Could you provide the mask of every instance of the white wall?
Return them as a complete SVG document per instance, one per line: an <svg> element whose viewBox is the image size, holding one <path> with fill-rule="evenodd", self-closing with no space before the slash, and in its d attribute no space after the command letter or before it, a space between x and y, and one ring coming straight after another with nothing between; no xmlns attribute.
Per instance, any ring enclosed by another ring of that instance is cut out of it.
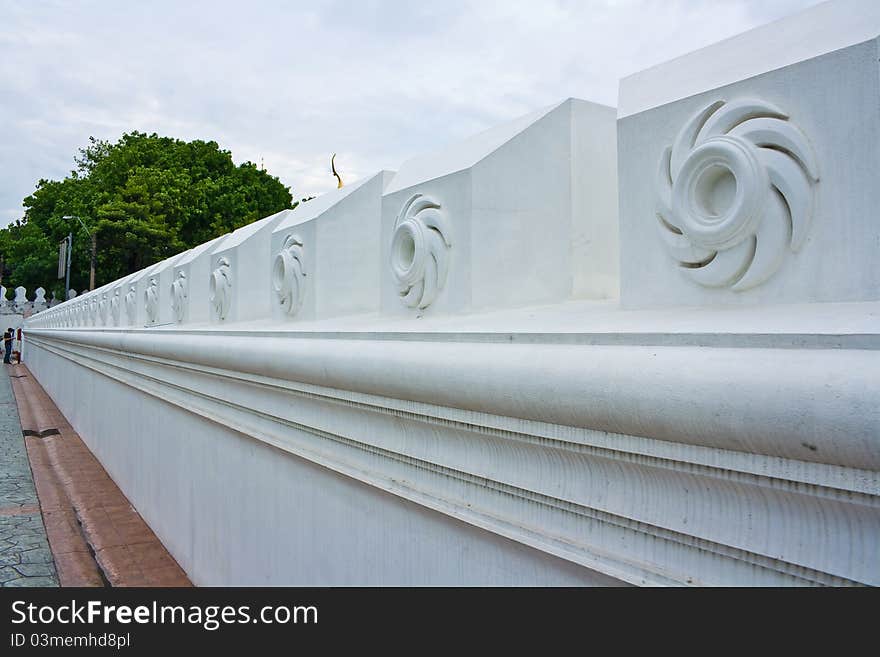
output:
<svg viewBox="0 0 880 657"><path fill-rule="evenodd" d="M305 586L364 585L614 585L617 580L478 528L277 449L265 443L133 389L33 346L27 362L66 416L196 585Z"/></svg>
<svg viewBox="0 0 880 657"><path fill-rule="evenodd" d="M870 25L877 11L855 0L820 9L836 35L797 46L798 58L774 68L738 66L760 52L789 56L765 40L777 29L783 42L811 33L802 17L711 47L623 81L626 104L615 125L613 109L568 99L401 166L234 232L203 248L138 272L137 321L96 322L95 291L27 320L27 365L197 584L446 584L827 585L880 584L880 233L880 189L871 178L880 166L880 138L878 44L844 13L862 8ZM297 313L284 312L272 287L272 266L291 230L302 238L305 300ZM160 321L169 315L170 274L177 263L189 272L188 308L180 322L143 326L143 284L153 273L162 277ZM209 277L221 255L231 262L230 311L224 319L208 313ZM719 284L707 275L725 263L737 264ZM708 77L706 58L731 65ZM394 237L413 235L413 266L406 270L409 244ZM754 266L766 277L739 290Z"/></svg>

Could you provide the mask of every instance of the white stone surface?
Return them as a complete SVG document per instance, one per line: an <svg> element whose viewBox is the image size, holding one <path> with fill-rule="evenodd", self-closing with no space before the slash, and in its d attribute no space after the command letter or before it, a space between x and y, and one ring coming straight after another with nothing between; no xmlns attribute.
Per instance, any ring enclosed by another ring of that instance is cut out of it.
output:
<svg viewBox="0 0 880 657"><path fill-rule="evenodd" d="M26 324L28 366L196 584L395 585L399 584L880 585L880 223L874 220L880 197L872 176L880 164L880 88L875 6L857 1L826 5L624 80L619 122L613 109L569 99L445 149L347 186L37 314ZM113 298L131 288L132 321L115 322Z"/></svg>
<svg viewBox="0 0 880 657"><path fill-rule="evenodd" d="M13 301L13 307L17 310L23 310L25 306L28 302L26 295L26 288L20 286L15 289L15 295Z"/></svg>
<svg viewBox="0 0 880 657"><path fill-rule="evenodd" d="M383 171L299 205L273 231L271 240L272 290L272 317L281 320L304 320L376 312L379 308L379 284L382 266L379 260L382 193L395 174L389 171Z"/></svg>
<svg viewBox="0 0 880 657"><path fill-rule="evenodd" d="M787 303L876 300L880 297L880 224L869 219L880 205L880 190L871 180L880 163L880 115L865 109L880 104L880 89L878 40L871 40L620 119L618 136L620 152L621 299L624 307ZM685 233L678 235L658 219L658 214ZM703 218L688 221L687 208Z"/></svg>
<svg viewBox="0 0 880 657"><path fill-rule="evenodd" d="M121 318L125 326L148 326L171 323L172 313L170 306L170 287L173 274L173 267L176 262L186 256L187 251L170 257L128 277L121 284L122 307ZM89 300L104 289L88 293ZM111 283L104 288L109 288L115 284Z"/></svg>
<svg viewBox="0 0 880 657"><path fill-rule="evenodd" d="M278 448L276 469L295 457L550 554L634 584L716 584L877 583L878 419L876 338L870 347L798 346L803 336L779 336L775 347L762 344L760 335L740 335L741 345L705 346L685 334L675 346L637 334L608 345L541 335L510 340L495 332L482 341L455 334L405 340L398 334L372 335L183 333L165 330L66 332L67 345L32 329L29 365L118 480L126 481L136 506L154 526L176 525L167 536L189 572L226 573L196 582L243 582L237 563L260 556L264 545L289 544L287 524L263 526L238 548L212 549L206 563L186 557L200 546L238 542L236 525L266 503L249 482L263 479L252 459L231 456L218 426L234 427L242 454L254 454L264 443ZM327 568L332 583L424 583L434 581L417 567L378 568L372 557L378 525L389 538L405 532L410 520L387 516L390 501L354 522L347 513L361 502L338 500L335 513L325 507L326 480L318 479L296 499L275 498L280 519L305 506L317 542L299 556L313 567ZM224 498L214 506L182 502L167 490L176 480L169 467L186 472L187 489L198 498L223 480ZM332 565L321 546L343 521L353 544L370 547ZM134 415L123 439L107 415L90 412L93 390ZM204 419L184 422L186 440L156 442L151 436L170 434L179 412L153 411L153 399ZM460 566L438 557L444 582L461 584ZM434 544L439 556L449 540L460 547L463 537L452 533ZM275 572L280 581L287 581L304 566L290 565ZM77 375L50 376L71 367L86 368ZM89 385L69 386L65 379L88 377ZM527 583L525 576L510 574L502 583ZM819 386L809 374L818 370L825 374ZM206 454L201 442L217 447Z"/></svg>
<svg viewBox="0 0 880 657"><path fill-rule="evenodd" d="M617 296L617 264L613 255L617 250L615 116L614 109L571 98L436 153L417 157L403 164L387 190L383 202L383 259L390 264L383 273L382 312L386 314L460 313L485 308L513 307L577 297L613 298ZM425 236L415 246L411 230Z"/></svg>
<svg viewBox="0 0 880 657"><path fill-rule="evenodd" d="M268 264L272 230L293 211L285 210L240 228L226 236L211 250L210 261L211 272L208 291L209 315L212 322L220 323L267 317L271 315L272 296L271 287L271 270ZM200 293L193 287L193 297ZM200 303L195 297L191 303Z"/></svg>
<svg viewBox="0 0 880 657"><path fill-rule="evenodd" d="M400 495L391 483L380 485L285 452L165 400L142 392L103 374L40 350L30 361L31 368L59 367L47 381L52 394L116 482L123 482L125 493L196 584L325 586L330 585L447 585L453 583L464 585L614 585L618 580L485 530ZM132 410L125 431L119 432L119 414L90 412L94 404ZM291 437L308 435L290 428Z"/></svg>
<svg viewBox="0 0 880 657"><path fill-rule="evenodd" d="M175 263L172 278L172 283L181 280L181 274L186 282L185 286L186 296L185 300L181 300L180 316L174 306L173 298L174 290L172 290L172 314L175 321L197 323L208 322L210 315L210 301L206 281L210 280L213 249L228 236L224 235L205 243L190 250Z"/></svg>

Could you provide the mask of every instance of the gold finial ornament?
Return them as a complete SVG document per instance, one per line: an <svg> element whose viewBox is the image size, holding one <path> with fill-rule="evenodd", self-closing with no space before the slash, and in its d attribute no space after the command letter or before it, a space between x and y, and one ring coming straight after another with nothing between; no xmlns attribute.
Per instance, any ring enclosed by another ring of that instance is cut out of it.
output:
<svg viewBox="0 0 880 657"><path fill-rule="evenodd" d="M341 177L338 173L335 168L335 162L334 162L336 154L334 153L331 158L331 165L332 175L336 177L338 181L337 188L343 188L343 181Z"/></svg>

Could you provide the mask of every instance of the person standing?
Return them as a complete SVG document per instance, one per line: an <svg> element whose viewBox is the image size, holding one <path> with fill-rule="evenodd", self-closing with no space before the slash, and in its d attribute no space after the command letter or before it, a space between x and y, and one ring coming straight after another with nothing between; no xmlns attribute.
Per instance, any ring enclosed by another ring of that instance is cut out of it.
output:
<svg viewBox="0 0 880 657"><path fill-rule="evenodd" d="M4 346L5 350L4 363L11 364L11 354L13 343L14 336L14 332L11 327L7 329L4 335Z"/></svg>

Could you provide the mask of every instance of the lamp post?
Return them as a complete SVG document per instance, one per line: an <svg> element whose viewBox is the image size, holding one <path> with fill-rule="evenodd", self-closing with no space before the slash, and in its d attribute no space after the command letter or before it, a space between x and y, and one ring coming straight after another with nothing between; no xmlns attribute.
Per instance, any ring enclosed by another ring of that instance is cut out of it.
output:
<svg viewBox="0 0 880 657"><path fill-rule="evenodd" d="M82 221L80 217L73 215L66 215L61 218L64 219L77 219L82 227L87 233L91 240L90 282L89 287L90 291L95 289L96 244L96 234L91 233ZM68 254L68 278L66 283L67 287L65 291L65 296L69 293L69 265L70 257ZM69 246L69 250L72 249L72 237Z"/></svg>
<svg viewBox="0 0 880 657"><path fill-rule="evenodd" d="M68 233L70 234L65 238L66 244L64 251L65 262L63 263L65 275L65 289L64 300L66 301L69 297L69 292L70 268L72 248L72 233Z"/></svg>

